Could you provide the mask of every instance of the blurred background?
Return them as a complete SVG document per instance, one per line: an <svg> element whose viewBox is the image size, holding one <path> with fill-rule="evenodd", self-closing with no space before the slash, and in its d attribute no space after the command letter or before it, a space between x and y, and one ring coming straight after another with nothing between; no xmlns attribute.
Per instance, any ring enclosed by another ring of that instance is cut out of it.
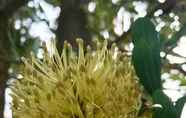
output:
<svg viewBox="0 0 186 118"><path fill-rule="evenodd" d="M108 40L110 45L116 43L122 51L127 52L128 56L131 56L131 52L133 48L131 41L130 29L131 25L137 18L146 16L150 17L156 26L156 30L160 33L160 37L162 44L162 49L161 53L163 70L162 68L162 80L164 83L165 92L174 102L180 97L186 94L186 19L186 0L0 0L0 117L2 117L5 108L5 118L12 118L10 107L11 99L9 95L12 91L7 87L17 78L23 78L18 72L18 67L21 63L21 57L26 57L30 55L30 52L34 52L38 58L42 58L43 51L42 46L42 42L46 42L47 47L50 51L50 39L57 39L57 46L59 50L63 48L63 42L66 40L72 44L74 48L78 48L75 42L75 38L82 38L85 42L86 45L91 45L91 40L97 39L102 40ZM186 112L181 116L186 117Z"/></svg>

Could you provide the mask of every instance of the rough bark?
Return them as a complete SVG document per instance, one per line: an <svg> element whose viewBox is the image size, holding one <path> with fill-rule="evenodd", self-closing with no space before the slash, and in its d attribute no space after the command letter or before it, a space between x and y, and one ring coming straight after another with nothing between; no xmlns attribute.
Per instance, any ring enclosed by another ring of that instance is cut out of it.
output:
<svg viewBox="0 0 186 118"><path fill-rule="evenodd" d="M7 60L9 59L11 54L11 50L10 46L11 46L9 41L8 34L9 21L10 19L13 15L20 7L25 5L28 1L29 0L0 0L0 118L2 118L4 117L3 112L4 112L5 96L6 83L8 79L8 71L10 64L11 63Z"/></svg>
<svg viewBox="0 0 186 118"><path fill-rule="evenodd" d="M90 39L90 34L87 27L87 15L83 9L82 10L82 5L86 5L89 0L62 0L61 5L61 11L60 15L58 19L58 28L56 32L57 37L58 41L58 48L60 48L59 51L63 46L63 44L66 39L69 43L71 43L74 48L78 47L77 46L75 41L77 37L78 38L82 38L86 44L89 44L91 37Z"/></svg>
<svg viewBox="0 0 186 118"><path fill-rule="evenodd" d="M3 118L3 113L5 100L4 97L5 99L4 95L6 86L6 82L8 78L8 71L7 71L9 67L9 63L6 60L7 57L8 59L8 54L10 53L9 46L10 46L8 42L7 31L7 24L8 24L7 22L8 20L2 17L0 17L0 57L1 55L0 64L0 117Z"/></svg>

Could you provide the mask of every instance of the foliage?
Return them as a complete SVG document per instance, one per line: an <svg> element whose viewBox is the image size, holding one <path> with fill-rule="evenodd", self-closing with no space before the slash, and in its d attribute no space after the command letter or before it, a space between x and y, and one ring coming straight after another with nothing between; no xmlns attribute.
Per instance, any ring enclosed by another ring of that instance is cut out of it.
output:
<svg viewBox="0 0 186 118"><path fill-rule="evenodd" d="M186 101L185 96L181 98L177 101L175 105L173 103L169 97L164 93L162 88L161 85L161 79L160 77L161 73L161 69L160 48L160 40L158 36L158 34L155 30L155 27L149 18L141 18L137 20L136 20L132 28L132 35L134 46L132 58L133 56L133 60L134 66L137 76L138 76L141 83L144 87L147 92L152 96L154 104L158 104L162 107L154 108L153 117L154 118L180 118L183 108L184 105Z"/></svg>
<svg viewBox="0 0 186 118"><path fill-rule="evenodd" d="M186 78L183 74L177 73L179 74L173 74L171 75L171 79L175 80L180 82L180 86L186 86Z"/></svg>
<svg viewBox="0 0 186 118"><path fill-rule="evenodd" d="M122 118L136 118L139 110L141 106L141 100L142 92L138 83L129 58L123 53L119 52L115 46L113 45L111 49L107 49L107 41L102 42L104 43L97 42L95 51L90 49L91 48L84 49L82 40L78 40L79 48L78 53L75 52L69 44L65 42L63 50L61 55L58 54L57 49L54 48L54 53L52 56L47 53L45 53L43 60L39 60L32 55L30 59L24 59L24 65L22 72L23 78L15 82L12 86L13 94L12 93L13 101L13 114L14 118L18 118L22 117L27 118L58 118L62 117L67 118ZM151 115L148 112L147 115ZM147 116L148 118L151 116Z"/></svg>
<svg viewBox="0 0 186 118"><path fill-rule="evenodd" d="M132 27L132 35L134 47L133 52L132 58L136 72L137 76L138 76L141 83L144 87L147 92L152 95L154 91L155 91L162 88L161 81L161 67L160 48L160 40L158 36L158 34L153 23L151 22L149 18L138 18L140 19L136 20Z"/></svg>
<svg viewBox="0 0 186 118"><path fill-rule="evenodd" d="M169 97L161 90L156 90L153 94L153 98L154 104L160 104L161 106L162 107L155 108L153 116L153 118L167 118L165 117L170 118L181 118L179 117L178 116L178 115L177 111L174 105L173 104L173 103ZM179 114L179 116L180 115L182 114Z"/></svg>
<svg viewBox="0 0 186 118"><path fill-rule="evenodd" d="M186 96L182 96L184 97L179 98L176 103L176 106L175 106L179 116L177 117L181 118L181 114L184 106L186 102Z"/></svg>

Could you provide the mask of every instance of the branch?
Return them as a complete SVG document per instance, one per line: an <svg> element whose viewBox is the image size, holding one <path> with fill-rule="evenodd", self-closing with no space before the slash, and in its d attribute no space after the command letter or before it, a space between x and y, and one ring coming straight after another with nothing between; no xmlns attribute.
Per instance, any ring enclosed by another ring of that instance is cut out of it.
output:
<svg viewBox="0 0 186 118"><path fill-rule="evenodd" d="M170 64L170 63L166 66L165 67L172 69L176 69L177 70L184 75L186 75L186 71L181 67L184 63L185 65L185 61L183 64Z"/></svg>
<svg viewBox="0 0 186 118"><path fill-rule="evenodd" d="M167 70L169 70L173 69L177 70L184 75L186 75L186 69L185 71L182 67L182 65L185 65L186 63L186 61L182 63L175 63L171 64L168 59L164 59L164 57L162 61L166 62L168 63L165 63L161 66Z"/></svg>
<svg viewBox="0 0 186 118"><path fill-rule="evenodd" d="M172 49L168 49L162 50L165 52L165 56L163 56L163 59L166 59L168 54L181 58L186 59L186 57L179 54L175 52L173 52L173 49L175 48L170 48Z"/></svg>
<svg viewBox="0 0 186 118"><path fill-rule="evenodd" d="M115 40L110 42L108 45L108 47L111 47L112 44L115 43L117 44L121 42L119 41L121 41L127 37L130 33L130 29L131 30L130 28L127 32L123 32L123 34L115 39Z"/></svg>

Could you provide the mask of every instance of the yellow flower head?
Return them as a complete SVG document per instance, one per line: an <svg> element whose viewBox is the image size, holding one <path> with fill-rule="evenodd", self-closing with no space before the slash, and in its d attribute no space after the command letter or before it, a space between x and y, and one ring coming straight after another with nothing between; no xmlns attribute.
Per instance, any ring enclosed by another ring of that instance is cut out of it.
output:
<svg viewBox="0 0 186 118"><path fill-rule="evenodd" d="M41 60L32 55L30 59L24 59L24 67L22 71L23 79L20 79L15 82L12 87L13 93L12 95L13 99L13 106L12 104L14 118L137 118L138 111L140 106L141 96L142 92L140 91L132 65L131 65L129 57L125 56L125 54L118 51L116 46L114 44L111 49L107 49L107 40L102 43L96 41L96 47L94 50L89 47L85 49L83 46L83 41L79 39L77 40L79 47L78 51L74 51L70 45L66 41L61 55L60 55L54 45L54 52L52 56L45 52L44 54L44 58Z"/></svg>

